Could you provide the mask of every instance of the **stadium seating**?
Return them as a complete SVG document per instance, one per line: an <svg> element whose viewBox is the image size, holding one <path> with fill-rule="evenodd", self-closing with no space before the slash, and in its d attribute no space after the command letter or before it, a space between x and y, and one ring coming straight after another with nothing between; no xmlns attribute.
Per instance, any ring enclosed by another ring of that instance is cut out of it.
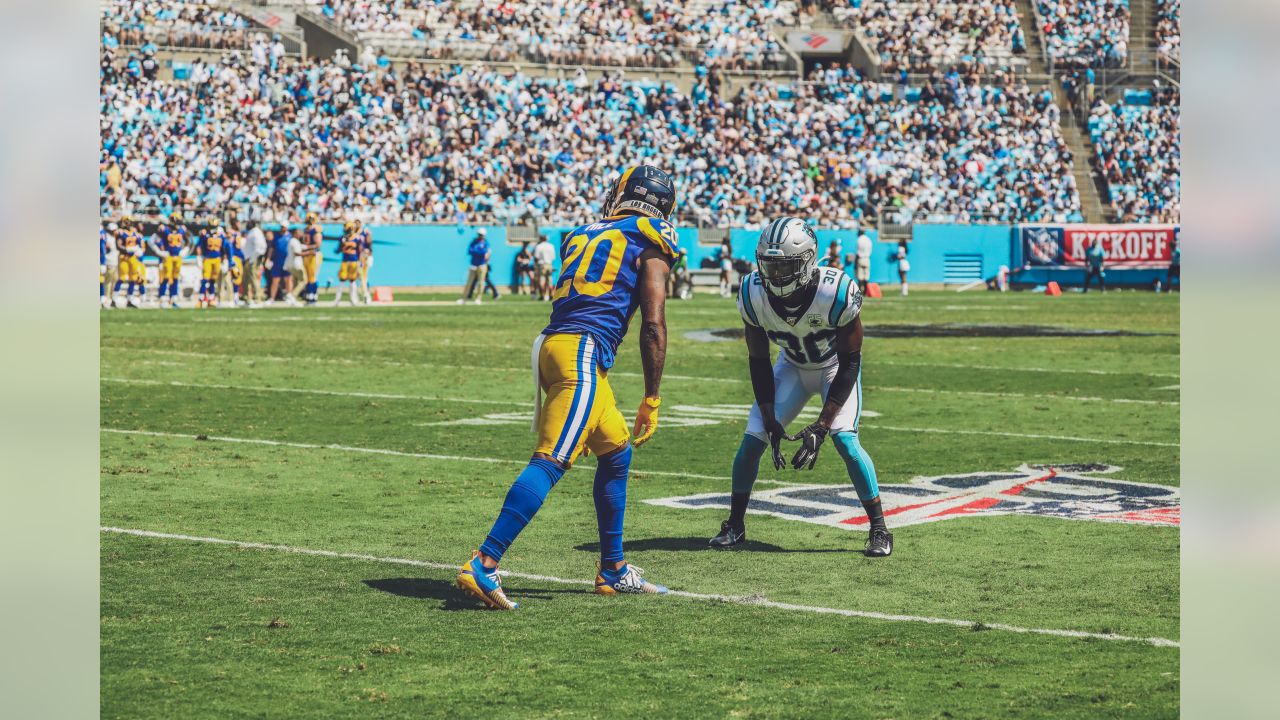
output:
<svg viewBox="0 0 1280 720"><path fill-rule="evenodd" d="M534 4L501 0L322 0L318 11L365 42L381 45L401 57L508 59L513 50L532 61L574 65L672 67L688 61L714 63L723 68L762 68L780 65L784 55L768 28L772 25L794 23L797 3L787 0L753 3L737 0L694 0L664 3L642 0L634 5L583 0L546 0Z"/></svg>
<svg viewBox="0 0 1280 720"><path fill-rule="evenodd" d="M1128 96L1143 104L1109 104L1101 101L1096 104L1088 120L1088 129L1095 151L1094 161L1106 188L1106 197L1121 222L1178 222L1180 203L1180 112L1176 94L1154 99L1149 94Z"/></svg>
<svg viewBox="0 0 1280 720"><path fill-rule="evenodd" d="M599 212L599 189L624 166L643 160L666 167L680 179L682 221L721 226L756 224L777 213L799 214L831 226L853 226L888 206L923 217L966 221L1079 220L1079 199L1052 97L997 73L980 84L957 73L939 74L908 96L893 86L867 80L790 84L785 100L775 84L759 82L724 100L708 92L702 81L686 96L673 86L606 79L591 83L583 72L563 81L500 73L483 68L408 67L397 73L345 63L285 60L278 68L229 54L215 64L191 63L188 82L143 81L118 68L103 73L102 112L103 214L228 204L252 207L262 221L295 216L307 210L385 221L577 222Z"/></svg>
<svg viewBox="0 0 1280 720"><path fill-rule="evenodd" d="M1130 23L1128 0L1034 0L1047 53L1055 65L1066 67L1114 67L1122 65L1127 60Z"/></svg>
<svg viewBox="0 0 1280 720"><path fill-rule="evenodd" d="M1164 58L1176 62L1180 61L1180 0L1156 0L1155 4L1156 16L1156 23L1155 32L1157 44L1157 50Z"/></svg>
<svg viewBox="0 0 1280 720"><path fill-rule="evenodd" d="M248 39L249 20L231 8L198 2L185 2L177 0L103 0L101 7L102 32L114 43L139 46L149 44L159 46L204 48L244 48Z"/></svg>
<svg viewBox="0 0 1280 720"><path fill-rule="evenodd" d="M1026 46L1013 0L922 0L915 2L896 2L892 0L867 0L860 3L829 2L833 15L846 26L858 30L873 43L885 70L920 72L964 62L1006 67L1010 65L1016 55L1025 52Z"/></svg>

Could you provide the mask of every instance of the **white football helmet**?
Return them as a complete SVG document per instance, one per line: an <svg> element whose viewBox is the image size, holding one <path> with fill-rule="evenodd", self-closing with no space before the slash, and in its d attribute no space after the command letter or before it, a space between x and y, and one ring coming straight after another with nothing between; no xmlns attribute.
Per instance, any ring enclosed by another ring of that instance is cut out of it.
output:
<svg viewBox="0 0 1280 720"><path fill-rule="evenodd" d="M789 296L810 284L814 280L817 267L817 241L813 229L800 219L793 217L782 217L774 220L762 231L757 244L756 258L764 288L772 295L780 298Z"/></svg>

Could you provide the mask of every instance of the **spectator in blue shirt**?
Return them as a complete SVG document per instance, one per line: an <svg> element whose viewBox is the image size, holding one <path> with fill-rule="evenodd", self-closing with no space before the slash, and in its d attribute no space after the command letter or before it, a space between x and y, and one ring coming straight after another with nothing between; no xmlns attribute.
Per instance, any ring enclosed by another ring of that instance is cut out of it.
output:
<svg viewBox="0 0 1280 720"><path fill-rule="evenodd" d="M487 240L487 230L481 227L467 249L469 257L469 270L463 296L458 299L458 304L463 304L466 300L471 299L474 291L475 296L474 301L476 305L480 304L487 276L487 272L491 254L490 246Z"/></svg>

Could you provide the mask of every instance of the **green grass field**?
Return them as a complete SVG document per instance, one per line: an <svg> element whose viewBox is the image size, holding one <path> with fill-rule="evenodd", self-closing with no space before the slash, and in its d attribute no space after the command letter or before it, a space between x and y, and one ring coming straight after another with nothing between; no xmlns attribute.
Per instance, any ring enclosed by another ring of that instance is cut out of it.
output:
<svg viewBox="0 0 1280 720"><path fill-rule="evenodd" d="M479 307L433 304L372 308L104 312L101 324L102 717L110 718L299 717L1044 717L1173 717L1178 714L1179 534L1176 527L1091 522L1021 514L956 518L895 528L895 553L886 560L861 556L865 533L775 517L749 516L749 546L719 553L704 546L727 512L653 505L644 500L728 491L730 466L752 398L742 342L690 340L686 332L739 326L733 302L701 297L669 305L670 340L662 417L671 419L635 457L627 514L627 558L683 596L601 598L590 593L597 550L589 458L566 476L502 563L517 613L487 612L452 588L457 567L478 547L531 448L529 343L546 321L548 306L513 297ZM866 327L953 323L1135 331L1139 335L1092 337L870 337L864 349L862 443L873 456L885 493L917 476L1009 471L1021 465L1110 464L1117 479L1176 487L1179 473L1179 298L1136 292L1061 296L936 292L866 301ZM842 462L829 444L811 473L762 471L757 491L787 487L772 481L848 486ZM632 412L643 391L636 343L628 340L610 377L623 409ZM1017 630L1080 631L1085 638Z"/></svg>

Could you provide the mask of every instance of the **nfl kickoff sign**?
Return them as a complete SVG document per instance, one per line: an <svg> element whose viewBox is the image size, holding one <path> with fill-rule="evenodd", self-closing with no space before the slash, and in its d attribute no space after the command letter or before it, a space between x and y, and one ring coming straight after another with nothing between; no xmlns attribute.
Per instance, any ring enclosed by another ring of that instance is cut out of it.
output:
<svg viewBox="0 0 1280 720"><path fill-rule="evenodd" d="M915 478L906 484L880 486L884 514L891 526L897 527L964 517L1004 515L1029 515L1064 519L1175 527L1180 525L1180 490L1174 487L1097 477L1120 470L1115 466L1079 464L1050 466L1024 465L1010 472L987 472ZM753 493L748 512L851 530L867 529L867 519L852 485L793 485ZM713 493L643 501L650 504L683 509L730 508L729 493Z"/></svg>
<svg viewBox="0 0 1280 720"><path fill-rule="evenodd" d="M1086 253L1096 239L1102 241L1108 267L1161 268L1170 265L1174 245L1178 238L1180 225L1148 225L1029 224L1017 226L1025 264L1032 266L1061 267L1083 267L1086 263Z"/></svg>

